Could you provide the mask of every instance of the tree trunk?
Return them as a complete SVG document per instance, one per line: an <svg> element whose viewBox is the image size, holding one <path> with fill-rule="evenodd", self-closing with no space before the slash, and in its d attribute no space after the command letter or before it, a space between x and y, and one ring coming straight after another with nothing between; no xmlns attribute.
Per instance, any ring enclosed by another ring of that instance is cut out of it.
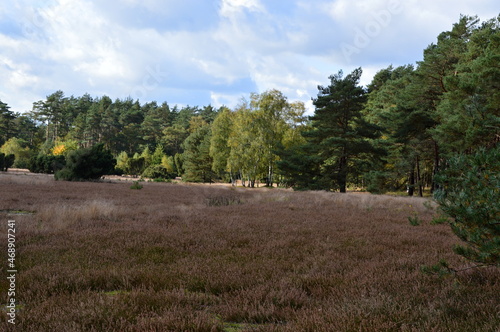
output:
<svg viewBox="0 0 500 332"><path fill-rule="evenodd" d="M242 186L245 187L246 185L245 180L241 173L241 170L240 173L240 177L242 182Z"/></svg>
<svg viewBox="0 0 500 332"><path fill-rule="evenodd" d="M345 156L341 156L339 161L339 165L338 182L339 188L341 193L346 193L347 177L347 159Z"/></svg>
<svg viewBox="0 0 500 332"><path fill-rule="evenodd" d="M416 159L417 178L417 180L419 191L419 197L423 197L423 189L421 179L420 169L420 165L419 156L417 156Z"/></svg>
<svg viewBox="0 0 500 332"><path fill-rule="evenodd" d="M437 142L434 141L434 163L433 176L432 180L431 191L432 193L439 188L435 180L435 177L439 170L440 165L439 148Z"/></svg>
<svg viewBox="0 0 500 332"><path fill-rule="evenodd" d="M414 195L415 181L415 167L414 162L413 160L411 167L411 169L409 175L408 194L408 196L412 196Z"/></svg>
<svg viewBox="0 0 500 332"><path fill-rule="evenodd" d="M268 175L266 181L266 187L272 187L273 183L273 172L271 163L269 163L268 168Z"/></svg>

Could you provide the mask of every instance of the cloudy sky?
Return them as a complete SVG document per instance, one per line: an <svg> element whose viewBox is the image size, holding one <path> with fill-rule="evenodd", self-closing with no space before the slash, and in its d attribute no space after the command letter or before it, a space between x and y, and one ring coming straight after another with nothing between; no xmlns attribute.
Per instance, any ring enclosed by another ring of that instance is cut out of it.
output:
<svg viewBox="0 0 500 332"><path fill-rule="evenodd" d="M342 69L345 74L360 66L364 69L362 84L366 85L377 71L391 64L396 66L421 61L423 49L436 40L438 33L449 29L459 20L460 14L477 15L484 21L500 14L498 0L182 0L18 0L4 2L0 7L0 99L17 112L30 111L33 103L58 90L63 90L66 96L80 96L87 93L94 97L106 95L113 99L130 97L142 103L155 100L159 103L166 101L171 105L192 105L235 106L242 97L248 97L251 92L261 92L275 88L280 90L291 100L302 100L310 106L310 99L316 95L318 84L328 84L328 77Z"/></svg>

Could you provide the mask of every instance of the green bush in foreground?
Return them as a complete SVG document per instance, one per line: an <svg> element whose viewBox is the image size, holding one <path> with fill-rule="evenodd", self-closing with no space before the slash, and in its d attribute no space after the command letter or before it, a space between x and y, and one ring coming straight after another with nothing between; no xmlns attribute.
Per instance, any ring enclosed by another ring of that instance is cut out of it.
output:
<svg viewBox="0 0 500 332"><path fill-rule="evenodd" d="M134 181L132 187L131 185L130 189L139 190L143 188L143 187L138 181Z"/></svg>
<svg viewBox="0 0 500 332"><path fill-rule="evenodd" d="M114 172L114 168L116 161L108 150L105 150L101 143L90 148L77 150L73 151L67 156L66 165L63 169L55 173L55 180L62 180L73 181L98 179L105 174L111 174Z"/></svg>
<svg viewBox="0 0 500 332"><path fill-rule="evenodd" d="M459 155L450 159L448 167L439 174L436 178L441 188L435 194L435 198L443 212L452 218L449 222L454 233L462 240L466 242L467 246L456 246L454 250L458 254L472 261L482 264L500 266L500 148L498 146L489 150L483 149L472 155Z"/></svg>

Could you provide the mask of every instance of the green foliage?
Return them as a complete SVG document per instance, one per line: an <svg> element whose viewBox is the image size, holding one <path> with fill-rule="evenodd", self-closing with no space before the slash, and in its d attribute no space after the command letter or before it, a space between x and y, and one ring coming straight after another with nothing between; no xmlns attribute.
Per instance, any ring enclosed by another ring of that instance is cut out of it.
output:
<svg viewBox="0 0 500 332"><path fill-rule="evenodd" d="M370 122L380 125L384 128L383 144L388 153L383 170L388 171L390 186L400 190L402 185L409 187L408 194L413 195L414 188L431 187L434 191L437 187L433 177L442 165L440 161L457 152L470 152L480 146L489 147L497 141L500 130L500 94L498 62L500 58L500 18L495 18L480 25L477 17L461 16L459 21L449 30L438 35L437 41L425 49L423 61L418 62L418 66L389 67L378 72L369 86L370 93L364 112Z"/></svg>
<svg viewBox="0 0 500 332"><path fill-rule="evenodd" d="M152 164L152 155L150 150L149 147L146 147L141 154L140 157L144 158L145 164L145 168Z"/></svg>
<svg viewBox="0 0 500 332"><path fill-rule="evenodd" d="M62 155L57 156L44 154L40 154L36 156L33 156L30 160L29 167L28 167L31 172L36 173L53 174L58 171L64 168L66 161L65 157Z"/></svg>
<svg viewBox="0 0 500 332"><path fill-rule="evenodd" d="M284 174L278 167L280 156L287 149L302 143L300 134L305 108L301 102L290 103L284 95L278 90L270 90L260 94L252 93L250 102L243 100L233 113L227 112L220 113L214 124L215 133L213 137L211 153L214 157L214 170L222 171L224 166L233 183L238 175L243 181L243 185L247 180L249 186L253 187L258 179L263 179L267 186L272 186L275 182L285 182L278 177Z"/></svg>
<svg viewBox="0 0 500 332"><path fill-rule="evenodd" d="M76 150L68 154L65 167L61 170L55 173L56 180L62 180L73 181L98 179L105 174L113 174L116 162L110 152L104 148L103 144L98 144L91 148Z"/></svg>
<svg viewBox="0 0 500 332"><path fill-rule="evenodd" d="M126 166L124 169L125 173L129 175L137 175L135 176L142 174L146 168L146 161L144 157L138 156L136 153L133 158L129 158L127 161Z"/></svg>
<svg viewBox="0 0 500 332"><path fill-rule="evenodd" d="M442 259L438 262L440 263L430 266L423 266L421 267L421 271L426 274L432 275L436 275L440 277L443 277L448 276L454 272L456 272L449 265L446 261Z"/></svg>
<svg viewBox="0 0 500 332"><path fill-rule="evenodd" d="M314 147L307 143L300 146L296 146L286 150L281 151L280 156L281 159L277 163L280 172L284 177L283 185L287 187L292 187L296 190L323 190L329 186L329 179L327 175L322 174L320 165L321 163L321 158L310 153Z"/></svg>
<svg viewBox="0 0 500 332"><path fill-rule="evenodd" d="M414 226L419 226L422 222L417 214L412 214L414 215L408 216L408 219L411 225Z"/></svg>
<svg viewBox="0 0 500 332"><path fill-rule="evenodd" d="M340 73L330 76L330 85L319 87L318 97L313 100L316 114L307 121L303 116L305 108L302 102L291 102L278 89L250 94L250 98L231 110L225 107L170 107L165 101L160 105L154 101L142 104L130 98L113 100L107 96L93 98L88 94L78 97L66 97L63 91L57 91L34 103L32 111L22 114L12 112L7 104L0 100L0 138L1 152L16 155L14 167L29 167L45 172L53 172L55 167L48 167L53 161L43 157L29 165L32 151L42 155L64 153L77 148L88 148L101 143L117 157L117 168L127 174L140 175L152 164L165 166L169 172L184 176L185 180L211 181L215 178L233 182L239 179L252 186L260 179L270 186L276 183L298 189L321 189L345 191L348 185L360 186L365 183L369 192L380 193L391 190L413 194L417 190L422 196L425 188L436 190L435 175L447 158L455 153L469 153L480 147L490 148L499 140L500 124L500 17L481 23L477 17L461 16L458 22L438 36L436 42L425 48L423 60L414 65L390 66L377 72L367 89L359 86L360 67L345 77ZM192 142L201 128L211 132L210 142Z"/></svg>
<svg viewBox="0 0 500 332"><path fill-rule="evenodd" d="M463 16L450 33L443 33L445 38L441 38L440 43L449 44L455 39L455 46L460 45L459 49L454 57L454 68L443 80L446 90L441 101L438 106L438 115L439 123L432 132L433 136L448 153L464 152L479 146L488 146L497 139L500 131L500 87L499 83L500 71L498 64L500 60L500 17L491 20L479 25L478 17L471 17ZM457 36L461 37L457 42Z"/></svg>
<svg viewBox="0 0 500 332"><path fill-rule="evenodd" d="M7 155L13 154L15 157L15 161L13 166L17 168L28 168L31 155L31 151L26 142L20 139L12 137L14 138L11 138L1 146L0 151Z"/></svg>
<svg viewBox="0 0 500 332"><path fill-rule="evenodd" d="M258 136L258 128L257 113L252 111L247 103L245 102L240 105L236 111L233 119L232 128L227 143L230 149L227 164L227 170L231 173L238 173L243 181L249 180L249 186L253 186L257 178L264 173L265 164L262 162L264 154L264 147L261 140Z"/></svg>
<svg viewBox="0 0 500 332"><path fill-rule="evenodd" d="M170 178L167 179L163 178L155 178L154 177L153 182L164 182L171 183L172 181L172 179Z"/></svg>
<svg viewBox="0 0 500 332"><path fill-rule="evenodd" d="M175 178L175 174L169 172L165 166L161 165L150 165L150 166L146 168L142 174L142 177L152 179L171 179Z"/></svg>
<svg viewBox="0 0 500 332"><path fill-rule="evenodd" d="M128 163L129 157L126 151L121 151L123 152L120 152L116 159L116 168L120 168L124 173L128 166Z"/></svg>
<svg viewBox="0 0 500 332"><path fill-rule="evenodd" d="M371 161L378 152L372 142L377 136L378 127L365 121L361 112L366 101L366 91L359 84L362 71L360 67L344 78L342 71L335 75L330 76L330 85L325 87L319 86L318 98L312 100L316 108L311 125L312 129L302 133L307 142L301 150L307 153L308 157L302 158L284 154L289 159L280 165L288 164L287 168L298 175L302 183L306 180L302 176L314 170L315 175L310 178L311 183L308 187L317 187L328 190L338 189L342 192L346 192L348 178L357 175L364 169L368 170Z"/></svg>
<svg viewBox="0 0 500 332"><path fill-rule="evenodd" d="M10 108L7 104L0 101L0 146L2 145L12 137L14 136L14 121L16 116L13 112L8 109Z"/></svg>
<svg viewBox="0 0 500 332"><path fill-rule="evenodd" d="M146 115L141 125L141 129L144 134L143 138L149 144L156 144L161 141L162 135L162 130L167 127L172 125L174 114L167 103L165 101L160 107L155 102L147 104L142 108L146 110Z"/></svg>
<svg viewBox="0 0 500 332"><path fill-rule="evenodd" d="M151 164L155 165L159 165L161 164L164 157L166 157L166 154L165 156L163 145L159 144L156 147L154 152L152 156L151 157Z"/></svg>
<svg viewBox="0 0 500 332"><path fill-rule="evenodd" d="M454 233L465 242L465 246L460 245L455 248L456 253L478 263L500 266L500 145L496 147L488 150L482 149L471 155L461 154L449 159L447 168L442 170L436 179L441 187L435 194L435 198L443 212L451 218L449 223Z"/></svg>
<svg viewBox="0 0 500 332"><path fill-rule="evenodd" d="M210 148L211 131L209 125L205 124L200 127L189 136L184 143L183 164L184 171L183 176L183 180L193 182L212 182L215 176L212 170L212 159L209 152Z"/></svg>
<svg viewBox="0 0 500 332"><path fill-rule="evenodd" d="M161 165L165 167L169 173L174 174L176 174L176 166L174 158L175 157L163 155L161 162Z"/></svg>
<svg viewBox="0 0 500 332"><path fill-rule="evenodd" d="M175 125L165 128L163 131L162 143L164 147L167 154L170 155L174 155L178 153L183 153L182 145L183 143L189 135L188 129L180 125Z"/></svg>
<svg viewBox="0 0 500 332"><path fill-rule="evenodd" d="M71 104L73 100L64 96L64 91L59 90L46 97L45 101L41 100L33 104L33 113L35 120L45 123L45 140L55 142L59 138L64 138L70 129L70 124L76 114Z"/></svg>
<svg viewBox="0 0 500 332"><path fill-rule="evenodd" d="M212 125L212 132L210 148L210 155L213 159L212 170L220 176L223 176L228 169L228 161L231 149L228 143L232 128L234 113L227 108L224 108L215 119Z"/></svg>
<svg viewBox="0 0 500 332"><path fill-rule="evenodd" d="M427 92L428 87L427 76L432 73L423 72L424 64L417 72L412 65L394 68L392 66L381 71L375 75L364 112L367 120L382 127L382 137L376 141L377 145L387 153L382 158L385 165L377 167L377 171L385 172L386 176L385 184L387 189L396 190L408 189L408 195L413 195L415 187L420 189L424 184L420 181L424 172L427 176L433 169L432 163L438 157L435 142L432 141L429 131L436 125L432 117L435 107Z"/></svg>
<svg viewBox="0 0 500 332"><path fill-rule="evenodd" d="M445 215L440 214L440 215L435 216L431 221L431 224L436 225L447 223L451 222L450 221L449 218Z"/></svg>
<svg viewBox="0 0 500 332"><path fill-rule="evenodd" d="M174 158L175 168L178 175L180 175L183 173L184 169L183 165L184 163L184 159L182 154L178 153L174 155Z"/></svg>
<svg viewBox="0 0 500 332"><path fill-rule="evenodd" d="M131 185L130 189L139 190L143 188L143 187L138 181L134 181L132 187Z"/></svg>
<svg viewBox="0 0 500 332"><path fill-rule="evenodd" d="M114 170L112 174L112 175L123 176L125 174L124 170L119 167L117 167L115 166Z"/></svg>
<svg viewBox="0 0 500 332"><path fill-rule="evenodd" d="M389 189L387 185L388 183L388 179L389 175L385 172L381 171L371 171L364 174L364 178L367 191L373 194L382 194L386 193Z"/></svg>
<svg viewBox="0 0 500 332"><path fill-rule="evenodd" d="M15 160L15 156L13 154L5 155L5 154L0 152L0 171L8 171L8 167L9 168L13 165Z"/></svg>

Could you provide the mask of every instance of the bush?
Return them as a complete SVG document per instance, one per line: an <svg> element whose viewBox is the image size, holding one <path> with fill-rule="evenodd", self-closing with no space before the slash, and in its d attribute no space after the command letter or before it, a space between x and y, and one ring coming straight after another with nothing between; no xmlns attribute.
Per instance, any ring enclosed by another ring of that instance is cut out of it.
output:
<svg viewBox="0 0 500 332"><path fill-rule="evenodd" d="M143 188L143 187L138 181L134 181L132 187L131 185L130 189L139 190Z"/></svg>
<svg viewBox="0 0 500 332"><path fill-rule="evenodd" d="M18 168L26 168L29 163L31 152L26 141L13 137L8 140L5 144L1 146L0 151L6 155L13 154L15 159L14 164L10 166Z"/></svg>
<svg viewBox="0 0 500 332"><path fill-rule="evenodd" d="M152 165L147 168L146 168L142 174L142 177L146 178L155 179L171 179L175 177L174 174L170 173L165 166L161 165Z"/></svg>
<svg viewBox="0 0 500 332"><path fill-rule="evenodd" d="M4 153L0 153L0 171L6 171L13 165L15 160L15 156L14 154L10 154L6 155Z"/></svg>
<svg viewBox="0 0 500 332"><path fill-rule="evenodd" d="M126 173L127 165L129 158L127 152L123 151L119 153L116 159L116 168L122 170L122 174Z"/></svg>
<svg viewBox="0 0 500 332"><path fill-rule="evenodd" d="M55 156L53 155L48 155L40 154L42 155L35 156L31 158L28 167L31 172L38 173L53 174L58 171L62 169L65 165L65 157L62 155Z"/></svg>
<svg viewBox="0 0 500 332"><path fill-rule="evenodd" d="M121 175L125 174L124 170L118 167L115 167L113 172L112 175L123 176Z"/></svg>
<svg viewBox="0 0 500 332"><path fill-rule="evenodd" d="M387 180L388 176L387 173L378 171L370 171L364 175L364 178L366 182L366 190L371 193L374 194L383 194L387 192L388 191L387 184Z"/></svg>
<svg viewBox="0 0 500 332"><path fill-rule="evenodd" d="M472 261L488 265L500 265L500 147L487 150L483 149L472 155L459 155L450 159L447 167L436 176L436 181L441 187L435 194L435 198L443 212L453 219L449 223L454 233L462 240L466 242L467 246L456 246L454 251Z"/></svg>
<svg viewBox="0 0 500 332"><path fill-rule="evenodd" d="M98 144L91 148L76 150L69 153L67 158L66 165L61 171L56 172L55 176L56 180L66 180L70 181L77 180L87 180L98 179L103 175L113 173L116 161L108 150L105 150L103 144Z"/></svg>
<svg viewBox="0 0 500 332"><path fill-rule="evenodd" d="M133 158L129 158L127 161L126 167L124 170L126 174L133 175L139 175L143 173L146 167L146 161L144 157L137 156L137 157L134 156Z"/></svg>

